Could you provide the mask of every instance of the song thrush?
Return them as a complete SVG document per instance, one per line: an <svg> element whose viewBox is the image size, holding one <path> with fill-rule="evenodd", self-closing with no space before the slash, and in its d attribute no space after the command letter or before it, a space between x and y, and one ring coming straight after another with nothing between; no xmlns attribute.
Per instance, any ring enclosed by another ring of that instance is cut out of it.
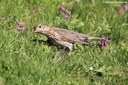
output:
<svg viewBox="0 0 128 85"><path fill-rule="evenodd" d="M44 25L43 24L39 24L34 27L34 32L43 34L47 36L48 38L48 39L52 40L53 43L56 43L65 47L67 47L71 52L73 48L73 44L76 43L84 44L88 44L87 40L92 40L90 39L98 40L102 40L105 38L102 38L90 36L76 32L69 30L56 27Z"/></svg>

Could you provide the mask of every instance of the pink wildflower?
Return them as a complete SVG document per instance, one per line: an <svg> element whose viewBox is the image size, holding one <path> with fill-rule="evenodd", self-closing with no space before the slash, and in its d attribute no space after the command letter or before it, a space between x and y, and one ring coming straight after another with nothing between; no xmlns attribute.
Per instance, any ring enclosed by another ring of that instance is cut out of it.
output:
<svg viewBox="0 0 128 85"><path fill-rule="evenodd" d="M71 12L70 11L66 11L65 14L70 16L71 14Z"/></svg>
<svg viewBox="0 0 128 85"><path fill-rule="evenodd" d="M17 26L18 24L17 29L18 31L22 31L26 28L26 24L24 22L20 22L17 20L16 19Z"/></svg>
<svg viewBox="0 0 128 85"><path fill-rule="evenodd" d="M71 12L65 9L67 8L63 3L60 8L60 10L64 15L65 13L65 18L69 21L70 20Z"/></svg>
<svg viewBox="0 0 128 85"><path fill-rule="evenodd" d="M18 24L18 28L16 28L20 31L22 31L26 28L26 24L22 22L19 22Z"/></svg>
<svg viewBox="0 0 128 85"><path fill-rule="evenodd" d="M127 10L128 8L128 3L126 3L126 4L118 8L117 9L118 12L121 13Z"/></svg>
<svg viewBox="0 0 128 85"><path fill-rule="evenodd" d="M60 11L64 13L65 12L67 7L63 4L62 4L60 8Z"/></svg>
<svg viewBox="0 0 128 85"><path fill-rule="evenodd" d="M65 18L69 21L70 20L70 16L68 15L66 15Z"/></svg>
<svg viewBox="0 0 128 85"><path fill-rule="evenodd" d="M124 8L123 7L119 7L118 9L117 7L117 11L120 13L124 11Z"/></svg>
<svg viewBox="0 0 128 85"><path fill-rule="evenodd" d="M108 37L107 37L104 39L99 43L98 44L99 47L108 46L110 41Z"/></svg>

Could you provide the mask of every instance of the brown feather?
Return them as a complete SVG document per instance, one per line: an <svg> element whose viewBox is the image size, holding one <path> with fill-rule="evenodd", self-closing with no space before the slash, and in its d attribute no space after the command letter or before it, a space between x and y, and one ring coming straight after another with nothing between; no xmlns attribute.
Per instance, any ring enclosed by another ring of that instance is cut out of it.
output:
<svg viewBox="0 0 128 85"><path fill-rule="evenodd" d="M53 27L49 27L54 31L54 35L58 35L55 37L58 39L72 43L77 43L75 42L83 44L87 44L87 39L89 36L79 33L72 31L64 29Z"/></svg>

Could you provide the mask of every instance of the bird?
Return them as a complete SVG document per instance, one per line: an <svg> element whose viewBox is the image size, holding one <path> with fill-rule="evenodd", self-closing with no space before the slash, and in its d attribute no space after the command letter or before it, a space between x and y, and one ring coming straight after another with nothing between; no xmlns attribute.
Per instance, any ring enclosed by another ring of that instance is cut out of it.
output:
<svg viewBox="0 0 128 85"><path fill-rule="evenodd" d="M62 28L51 26L46 25L42 24L38 24L34 26L34 33L39 33L45 35L48 39L52 41L52 43L63 46L63 47L68 48L69 51L72 51L73 49L73 44L77 43L82 44L89 44L88 41L89 40L100 40L100 41L105 39L103 38L93 36L91 36L77 32L70 30Z"/></svg>

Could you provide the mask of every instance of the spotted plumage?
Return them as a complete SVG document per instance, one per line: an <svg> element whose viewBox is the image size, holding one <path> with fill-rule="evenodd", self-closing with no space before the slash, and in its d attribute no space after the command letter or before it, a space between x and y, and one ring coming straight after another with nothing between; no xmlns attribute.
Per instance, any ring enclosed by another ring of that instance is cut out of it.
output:
<svg viewBox="0 0 128 85"><path fill-rule="evenodd" d="M65 29L55 27L43 25L44 24L39 24L34 27L34 32L43 34L47 36L48 38L52 40L52 42L54 42L68 48L70 51L72 50L73 46L74 43L87 44L88 44L87 40L92 39L97 40L101 40L105 38L94 37L90 36L80 33Z"/></svg>

